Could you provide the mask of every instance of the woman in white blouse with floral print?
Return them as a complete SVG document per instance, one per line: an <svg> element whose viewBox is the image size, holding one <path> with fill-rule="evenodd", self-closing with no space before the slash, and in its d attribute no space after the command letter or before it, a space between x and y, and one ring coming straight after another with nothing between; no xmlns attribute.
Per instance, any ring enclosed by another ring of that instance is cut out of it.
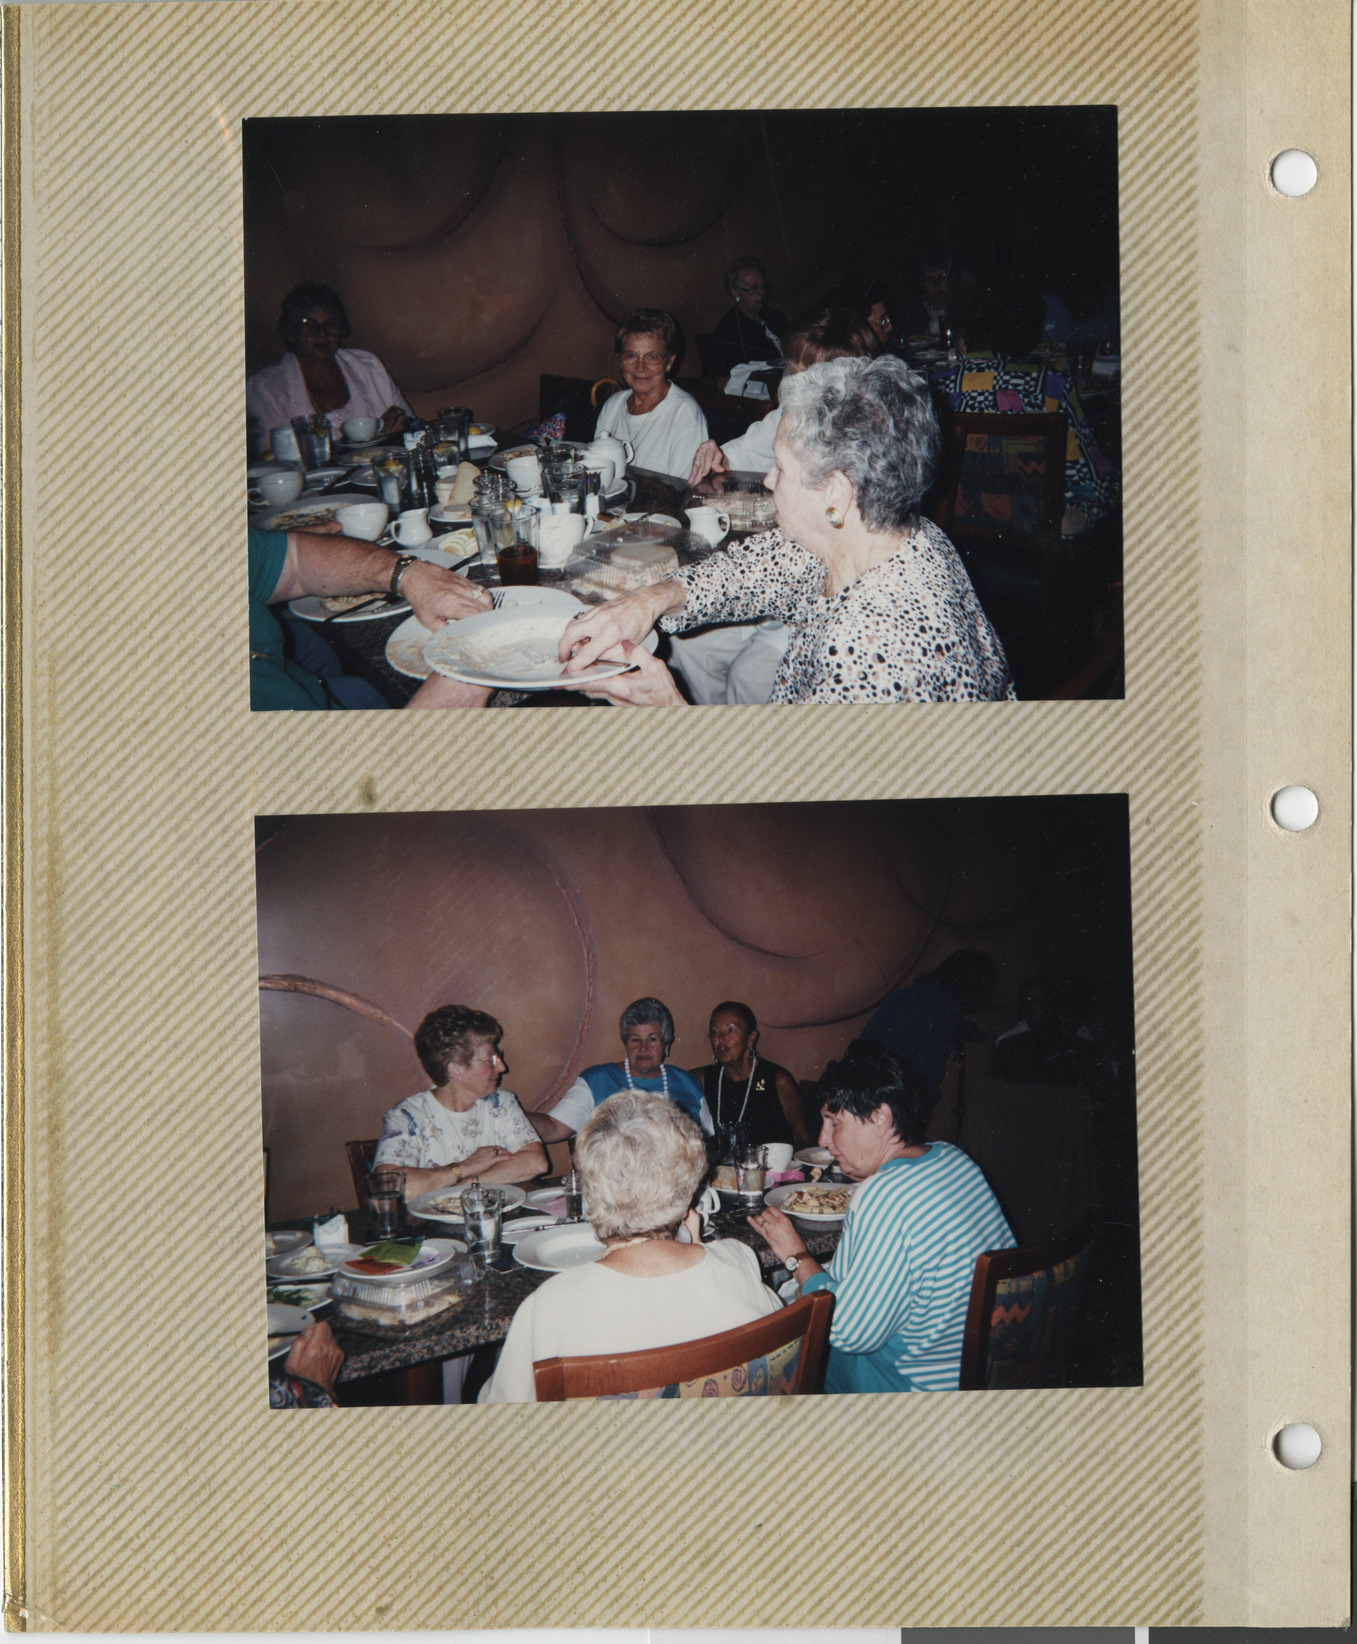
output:
<svg viewBox="0 0 1357 1644"><path fill-rule="evenodd" d="M560 648L569 675L619 647L636 669L598 684L576 687L635 705L685 705L669 671L639 646L658 621L672 632L703 624L777 616L796 630L774 680L771 703L1002 700L1016 698L1007 659L955 549L940 529L916 513L938 466L939 432L926 384L899 359L835 359L783 380L781 420L774 443L774 465L766 479L776 506L780 528L718 553L668 580L584 611L568 626Z"/></svg>
<svg viewBox="0 0 1357 1644"><path fill-rule="evenodd" d="M415 1049L434 1086L399 1103L385 1114L373 1163L401 1168L405 1173L408 1196L448 1186L474 1176L487 1183L512 1183L540 1175L549 1168L546 1151L515 1096L498 1088L508 1066L500 1051L503 1029L495 1018L469 1007L448 1005L428 1013L415 1033Z"/></svg>

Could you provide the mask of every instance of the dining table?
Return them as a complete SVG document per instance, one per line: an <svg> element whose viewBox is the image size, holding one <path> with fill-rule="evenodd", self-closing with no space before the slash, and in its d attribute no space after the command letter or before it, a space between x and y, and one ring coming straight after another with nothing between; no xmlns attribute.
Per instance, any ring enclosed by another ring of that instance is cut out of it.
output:
<svg viewBox="0 0 1357 1644"><path fill-rule="evenodd" d="M318 633L336 653L345 673L367 680L394 709L405 706L423 680L392 665L387 643L410 615L407 607L392 613L343 615L316 624ZM632 465L625 470L625 488L606 500L602 518L620 525L624 515L655 515L675 521L658 539L675 548L681 565L693 563L720 549L684 525L683 506L691 494L685 479ZM605 699L565 689L494 691L489 707L561 706L607 707ZM579 595L572 585L587 568L598 537L586 537L564 568L539 570L537 586L567 591L587 601L603 598L597 594ZM275 513L291 514L327 504L326 485L317 483L283 508L251 510L251 523L267 524ZM431 539L420 549L447 552L439 546L449 538L470 529L470 519L448 520L439 509L430 509ZM484 564L479 555L452 567L469 580L493 591L503 587L497 566ZM468 459L481 470L502 453L530 444L523 436L496 431L493 450L485 446ZM376 481L334 479L340 490L331 493L342 502L377 498ZM383 443L393 449L403 449L398 435L366 443L365 450ZM388 534L379 539L383 545L398 547ZM662 660L668 639L660 638Z"/></svg>
<svg viewBox="0 0 1357 1644"><path fill-rule="evenodd" d="M441 1403L441 1362L502 1344L520 1303L553 1274L520 1264L507 1241L488 1268L468 1255L459 1261L457 1302L440 1315L395 1333L364 1328L338 1314L333 1301L319 1305L315 1315L329 1323L346 1357L338 1377L340 1403L360 1402L380 1384L382 1403ZM723 1209L705 1217L705 1239L735 1238L755 1251L766 1279L775 1287L788 1277L778 1257L748 1222L749 1209L731 1195L723 1195ZM809 1253L827 1259L838 1243L843 1222L796 1222ZM368 1211L347 1212L351 1242L374 1243L375 1229ZM411 1230L428 1237L457 1236L457 1226L423 1221L410 1213ZM269 1224L270 1233L310 1229L313 1219L303 1218ZM534 1212L520 1205L503 1216L506 1229ZM544 1178L524 1185L531 1188L560 1185L558 1179ZM285 1285L287 1281L269 1280L270 1285Z"/></svg>

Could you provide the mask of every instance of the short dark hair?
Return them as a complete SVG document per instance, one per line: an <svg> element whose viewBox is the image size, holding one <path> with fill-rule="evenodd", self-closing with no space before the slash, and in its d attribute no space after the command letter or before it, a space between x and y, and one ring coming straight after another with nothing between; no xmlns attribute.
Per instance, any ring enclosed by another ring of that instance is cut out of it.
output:
<svg viewBox="0 0 1357 1644"><path fill-rule="evenodd" d="M735 1015L741 1022L747 1033L751 1034L757 1031L757 1020L751 1008L745 1004L737 1001L724 1001L713 1007L709 1020L714 1020L717 1014L724 1012Z"/></svg>
<svg viewBox="0 0 1357 1644"><path fill-rule="evenodd" d="M762 277L766 285L770 283L766 265L758 258L750 256L737 258L728 266L725 276L725 285L728 293L733 294L736 280L739 274L746 270L753 270Z"/></svg>
<svg viewBox="0 0 1357 1644"><path fill-rule="evenodd" d="M889 1108L895 1135L907 1147L924 1145L933 1107L926 1082L909 1061L870 1041L853 1041L842 1059L829 1064L819 1083L817 1094L821 1108L830 1112L845 1112L858 1119L867 1119L884 1104Z"/></svg>
<svg viewBox="0 0 1357 1644"><path fill-rule="evenodd" d="M503 1037L503 1028L495 1018L484 1012L469 1007L453 1004L436 1008L424 1017L414 1034L414 1047L426 1073L440 1086L446 1082L448 1063L468 1064L480 1043L493 1043L497 1049Z"/></svg>
<svg viewBox="0 0 1357 1644"><path fill-rule="evenodd" d="M285 340L290 340L290 335L308 309L320 307L333 311L342 323L346 338L351 328L344 304L338 293L330 286L316 282L305 282L293 288L283 299L279 321L279 329Z"/></svg>
<svg viewBox="0 0 1357 1644"><path fill-rule="evenodd" d="M621 355L628 337L653 334L661 339L666 357L675 354L678 331L677 323L669 313L656 309L637 309L628 314L618 325L615 336L614 352Z"/></svg>
<svg viewBox="0 0 1357 1644"><path fill-rule="evenodd" d="M675 1029L672 1014L659 999L647 996L632 1002L622 1013L619 1024L619 1035L624 1044L629 1032L634 1028L653 1022L659 1027L666 1052L672 1046L675 1036Z"/></svg>

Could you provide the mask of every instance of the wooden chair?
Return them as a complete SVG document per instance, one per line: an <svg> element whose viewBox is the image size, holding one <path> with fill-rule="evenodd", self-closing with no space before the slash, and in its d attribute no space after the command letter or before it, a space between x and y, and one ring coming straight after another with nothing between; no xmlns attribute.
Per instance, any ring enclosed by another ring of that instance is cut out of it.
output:
<svg viewBox="0 0 1357 1644"><path fill-rule="evenodd" d="M366 1210L368 1205L367 1176L371 1169L379 1137L366 1140L349 1140L345 1144L360 1210Z"/></svg>
<svg viewBox="0 0 1357 1644"><path fill-rule="evenodd" d="M977 1260L964 1332L959 1385L961 1390L1071 1386L1084 1287L1097 1218L1091 1214L1068 1236L1039 1245L983 1253Z"/></svg>
<svg viewBox="0 0 1357 1644"><path fill-rule="evenodd" d="M534 1364L538 1401L553 1402L574 1398L619 1399L798 1395L821 1393L833 1298L832 1292L821 1290L768 1317L710 1337L671 1346L623 1354L550 1358Z"/></svg>

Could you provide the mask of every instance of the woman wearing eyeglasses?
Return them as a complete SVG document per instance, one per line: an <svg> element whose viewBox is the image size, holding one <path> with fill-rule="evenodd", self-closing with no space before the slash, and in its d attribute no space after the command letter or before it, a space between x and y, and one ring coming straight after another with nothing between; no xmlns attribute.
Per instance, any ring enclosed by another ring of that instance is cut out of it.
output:
<svg viewBox="0 0 1357 1644"><path fill-rule="evenodd" d="M633 444L633 466L676 478L681 487L692 466L697 448L709 437L705 418L696 400L667 379L674 362L677 327L672 317L661 310L635 310L619 324L614 343L626 389L610 397L600 410L595 434L610 435Z"/></svg>
<svg viewBox="0 0 1357 1644"><path fill-rule="evenodd" d="M247 409L256 443L267 444L270 431L297 416L324 414L337 434L344 420L361 417L380 417L384 433L400 432L411 408L377 356L367 351L339 347L351 330L342 300L330 286L307 282L294 288L283 301L278 327L288 350L280 360L246 379Z"/></svg>

